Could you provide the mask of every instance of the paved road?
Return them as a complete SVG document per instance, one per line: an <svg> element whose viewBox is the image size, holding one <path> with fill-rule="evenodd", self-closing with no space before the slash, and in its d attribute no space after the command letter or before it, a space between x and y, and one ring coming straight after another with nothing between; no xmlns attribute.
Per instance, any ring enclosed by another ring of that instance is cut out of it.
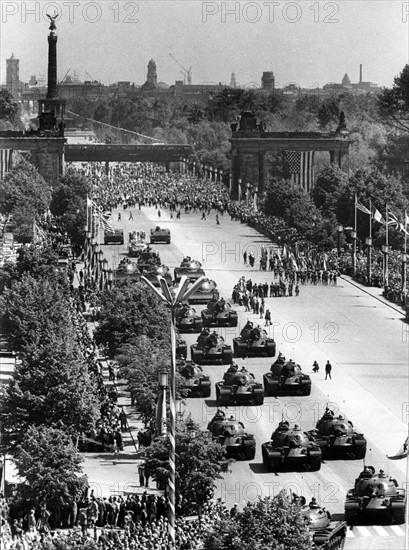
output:
<svg viewBox="0 0 409 550"><path fill-rule="evenodd" d="M408 406L408 326L402 323L402 314L342 278L336 286L302 286L299 297L267 298L266 303L276 324L269 332L275 338L278 350L301 365L304 371L312 376L313 386L310 397L267 397L262 407L239 407L226 409L244 422L257 441L257 452L254 461L234 463L231 473L218 483L217 493L229 506L285 489L304 494L307 499L314 496L338 517L342 517L345 495L362 469L362 461L326 461L319 472L314 473L301 469L296 472L267 473L262 466L260 444L268 439L282 417L306 430L313 428L328 402L348 416L369 441L366 463L385 470L402 484L405 477L405 461L390 461L385 457L395 453L406 437ZM157 223L171 229L172 241L171 245L155 245L164 264L172 268L178 266L185 254L202 261L207 275L216 281L223 297L229 298L234 284L242 274L256 282L270 282L273 275L243 265L242 254L244 250L257 252L266 239L246 225L231 221L227 215L220 217L221 224L217 227L214 213L202 222L199 214L182 215L182 221L171 220L167 211L163 211L160 221L155 208L145 208L141 211L133 209L133 222L126 211L122 213L122 221L118 224L116 210L112 214L113 225L124 227L125 235L134 230L145 230L147 234ZM348 532L347 548L351 550L361 548L403 548L404 526L366 526L357 526ZM225 366L205 366L205 372L211 376L213 390L210 399L188 399L187 406L193 417L204 429L216 410L214 383L222 378ZM269 370L271 358L238 359L239 366L246 365L261 382L263 373ZM113 268L126 252L126 246L104 246L103 250ZM324 380L323 367L328 358L333 366L333 380ZM218 329L228 342L239 333L239 329ZM239 325L243 326L248 318L256 322L257 317L239 310ZM312 363L316 359L322 367L318 375L312 373ZM187 335L188 344L195 343L196 335Z"/></svg>

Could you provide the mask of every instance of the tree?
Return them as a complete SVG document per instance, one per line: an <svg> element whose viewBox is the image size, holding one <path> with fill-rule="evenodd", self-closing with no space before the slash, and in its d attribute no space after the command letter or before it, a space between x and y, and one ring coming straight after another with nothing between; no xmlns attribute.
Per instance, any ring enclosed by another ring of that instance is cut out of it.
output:
<svg viewBox="0 0 409 550"><path fill-rule="evenodd" d="M43 426L31 426L27 430L24 438L18 446L14 455L13 461L19 475L26 482L22 488L22 498L33 506L46 505L53 509L72 503L75 498L81 496L87 486L87 478L78 476L82 472L81 465L82 459L77 452L74 444L69 436L61 430Z"/></svg>
<svg viewBox="0 0 409 550"><path fill-rule="evenodd" d="M25 160L22 160L7 173L2 181L0 181L0 211L4 214L13 214L16 208L23 208L30 212L30 219L26 221L31 223L31 224L47 211L51 200L51 187L43 178L32 164Z"/></svg>
<svg viewBox="0 0 409 550"><path fill-rule="evenodd" d="M394 80L394 84L392 89L385 88L378 96L378 105L381 116L386 123L387 124L405 133L409 133L409 64L406 64L400 74Z"/></svg>
<svg viewBox="0 0 409 550"><path fill-rule="evenodd" d="M108 347L110 356L115 357L121 345L126 343L139 336L144 335L153 340L157 340L162 343L170 340L170 314L165 305L142 283L130 283L127 282L110 290L106 290L101 297L100 323L94 333L96 343Z"/></svg>
<svg viewBox="0 0 409 550"><path fill-rule="evenodd" d="M215 492L215 480L221 478L222 473L227 471L229 463L225 458L225 449L218 443L213 441L209 432L200 430L199 426L190 419L178 422L176 437L176 492L181 498L182 513L191 513L198 510ZM165 487L167 482L169 469L169 438L164 437L156 439L151 446L146 449L146 460L145 464L146 472L159 483L160 487Z"/></svg>
<svg viewBox="0 0 409 550"><path fill-rule="evenodd" d="M18 108L18 104L14 100L13 95L7 89L2 89L0 92L0 119L6 120L11 122L13 121Z"/></svg>
<svg viewBox="0 0 409 550"><path fill-rule="evenodd" d="M337 200L341 192L341 188L347 181L347 174L334 165L331 165L322 170L318 175L313 189L310 194L315 205L321 212L326 217L334 215L336 211Z"/></svg>
<svg viewBox="0 0 409 550"><path fill-rule="evenodd" d="M339 99L333 99L331 98L327 100L324 100L318 110L317 115L318 121L320 128L324 128L330 124L338 123L340 114Z"/></svg>
<svg viewBox="0 0 409 550"><path fill-rule="evenodd" d="M283 490L276 497L259 498L257 502L248 502L244 510L229 520L221 520L206 536L204 543L205 550L217 550L221 548L232 550L311 550L314 546L310 538L308 527L300 511L300 507L290 502Z"/></svg>

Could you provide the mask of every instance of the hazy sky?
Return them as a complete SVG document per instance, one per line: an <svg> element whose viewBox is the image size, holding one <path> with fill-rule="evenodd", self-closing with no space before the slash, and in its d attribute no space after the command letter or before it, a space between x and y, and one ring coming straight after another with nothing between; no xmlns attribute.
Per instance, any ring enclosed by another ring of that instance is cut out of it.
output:
<svg viewBox="0 0 409 550"><path fill-rule="evenodd" d="M359 80L359 63L363 64L363 80L389 87L408 59L409 2L368 0L283 2L272 0L252 2L243 1L153 0L148 2L128 0L85 0L29 1L1 0L1 82L5 82L6 60L13 53L20 61L20 79L27 82L32 74L47 75L47 39L49 22L45 14L59 10L60 18L57 22L58 44L58 76L61 80L68 71L73 75L74 70L84 79L92 78L109 84L124 79L141 85L146 79L147 65L151 57L156 61L158 80L171 84L183 77L178 66L169 55L170 51L186 69L192 66L193 83L229 82L232 70L241 85L260 85L262 71L274 71L277 87L294 82L306 88L331 82L340 82L346 71L354 83Z"/></svg>

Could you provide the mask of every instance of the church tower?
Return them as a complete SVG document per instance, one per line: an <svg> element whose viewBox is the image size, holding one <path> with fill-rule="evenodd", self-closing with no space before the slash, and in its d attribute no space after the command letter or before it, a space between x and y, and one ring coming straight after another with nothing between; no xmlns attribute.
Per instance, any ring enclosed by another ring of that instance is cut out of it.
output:
<svg viewBox="0 0 409 550"><path fill-rule="evenodd" d="M14 96L18 93L19 87L19 59L14 58L14 52L10 59L6 59L6 87L9 92Z"/></svg>
<svg viewBox="0 0 409 550"><path fill-rule="evenodd" d="M151 59L148 64L147 80L146 81L144 85L143 83L142 89L145 90L152 90L156 89L157 85L157 76L156 65L155 60Z"/></svg>
<svg viewBox="0 0 409 550"><path fill-rule="evenodd" d="M230 87L232 88L236 88L237 86L235 73L233 71L231 75Z"/></svg>

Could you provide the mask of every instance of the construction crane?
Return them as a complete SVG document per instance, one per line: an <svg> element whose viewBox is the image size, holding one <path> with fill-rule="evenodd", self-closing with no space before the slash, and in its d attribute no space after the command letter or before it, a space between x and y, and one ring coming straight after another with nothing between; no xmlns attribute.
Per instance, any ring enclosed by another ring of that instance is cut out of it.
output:
<svg viewBox="0 0 409 550"><path fill-rule="evenodd" d="M181 63L170 53L169 52L170 57L180 66L183 71L181 71L184 76L186 80L188 85L191 85L192 83L192 67L191 65L189 69L187 69L181 65Z"/></svg>

